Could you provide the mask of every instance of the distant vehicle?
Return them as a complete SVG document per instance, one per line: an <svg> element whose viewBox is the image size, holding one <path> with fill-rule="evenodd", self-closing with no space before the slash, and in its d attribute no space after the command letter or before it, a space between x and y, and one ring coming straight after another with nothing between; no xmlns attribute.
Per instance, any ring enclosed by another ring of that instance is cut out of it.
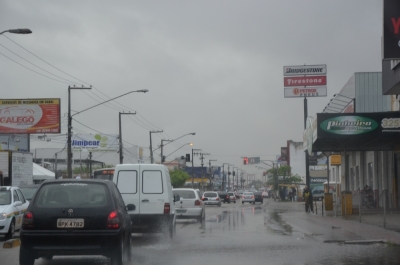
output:
<svg viewBox="0 0 400 265"><path fill-rule="evenodd" d="M203 200L205 205L216 205L220 207L221 205L221 201L217 192L213 191L208 191L204 192L204 193L202 197L202 201Z"/></svg>
<svg viewBox="0 0 400 265"><path fill-rule="evenodd" d="M312 190L313 201L314 200L319 200L317 201L321 200L322 201L324 197L324 190Z"/></svg>
<svg viewBox="0 0 400 265"><path fill-rule="evenodd" d="M269 198L269 194L268 191L264 191L263 193L262 191L262 197L265 198Z"/></svg>
<svg viewBox="0 0 400 265"><path fill-rule="evenodd" d="M33 197L37 190L40 186L40 184L31 184L33 185L29 185L21 186L19 187L24 196L26 200L31 201L32 197Z"/></svg>
<svg viewBox="0 0 400 265"><path fill-rule="evenodd" d="M37 258L42 257L48 260L52 259L54 255L102 255L111 258L111 264L124 264L130 257L131 221L126 209L135 209L135 205L125 205L118 190L113 182L106 180L89 180L63 179L44 182L39 188L23 217L20 235L21 243L19 257L21 265L32 265Z"/></svg>
<svg viewBox="0 0 400 265"><path fill-rule="evenodd" d="M253 193L254 192L244 192L242 196L242 204L244 204L244 202L255 203L255 197Z"/></svg>
<svg viewBox="0 0 400 265"><path fill-rule="evenodd" d="M230 202L234 201L232 202L236 203L236 196L234 192L228 192L228 194L230 198Z"/></svg>
<svg viewBox="0 0 400 265"><path fill-rule="evenodd" d="M230 197L228 193L228 192L219 191L218 193L219 199L220 197L221 202L225 203L229 203L231 202Z"/></svg>
<svg viewBox="0 0 400 265"><path fill-rule="evenodd" d="M20 230L23 216L27 209L29 203L24 197L21 191L18 187L4 186L0 186L0 235L4 235L7 239L11 239L14 235L16 230Z"/></svg>
<svg viewBox="0 0 400 265"><path fill-rule="evenodd" d="M263 203L263 199L262 192L254 192L254 202L260 202L261 204Z"/></svg>
<svg viewBox="0 0 400 265"><path fill-rule="evenodd" d="M114 173L115 169L113 168L105 168L101 169L98 169L93 171L93 179L97 179L112 180L113 178Z"/></svg>
<svg viewBox="0 0 400 265"><path fill-rule="evenodd" d="M196 190L188 188L173 188L172 191L174 195L180 195L180 200L175 203L176 218L196 218L199 223L202 223L205 217L205 211L204 204L200 197L199 193Z"/></svg>

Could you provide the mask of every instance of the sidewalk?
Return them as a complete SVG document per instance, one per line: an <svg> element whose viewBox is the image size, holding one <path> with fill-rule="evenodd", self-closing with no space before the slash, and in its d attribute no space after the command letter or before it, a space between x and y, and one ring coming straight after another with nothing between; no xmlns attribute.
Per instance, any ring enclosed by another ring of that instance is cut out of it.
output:
<svg viewBox="0 0 400 265"><path fill-rule="evenodd" d="M377 213L366 214L362 213L360 223L359 215L355 214L347 216L340 215L335 217L335 211L325 211L322 217L321 203L317 204L317 212L314 207L314 213L305 213L305 207L304 202L272 202L268 203L271 208L282 209L286 210L281 214L286 222L298 230L303 232L307 235L325 243L332 243L336 242L343 243L357 243L361 244L365 243L384 242L400 245L400 211L387 211L386 218L386 228L383 228L383 214Z"/></svg>

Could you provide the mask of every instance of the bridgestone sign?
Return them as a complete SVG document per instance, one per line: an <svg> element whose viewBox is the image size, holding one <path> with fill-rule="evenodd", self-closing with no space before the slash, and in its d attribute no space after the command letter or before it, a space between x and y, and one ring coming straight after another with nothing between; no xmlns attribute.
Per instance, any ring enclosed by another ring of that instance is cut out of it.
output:
<svg viewBox="0 0 400 265"><path fill-rule="evenodd" d="M308 75L326 75L327 71L327 69L326 65L306 65L304 66L284 66L283 71L284 69L284 76L289 76Z"/></svg>

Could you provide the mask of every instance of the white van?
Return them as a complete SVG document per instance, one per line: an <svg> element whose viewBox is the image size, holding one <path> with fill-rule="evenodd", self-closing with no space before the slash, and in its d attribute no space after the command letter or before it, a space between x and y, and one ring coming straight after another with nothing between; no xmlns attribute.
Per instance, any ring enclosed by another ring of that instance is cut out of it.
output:
<svg viewBox="0 0 400 265"><path fill-rule="evenodd" d="M179 195L175 196L175 200L173 195L169 172L166 166L155 164L120 164L115 167L113 179L119 190L126 205L135 205L134 210L128 211L132 221L132 233L155 232L163 232L167 234L172 238L175 233L176 222L174 201L180 201Z"/></svg>

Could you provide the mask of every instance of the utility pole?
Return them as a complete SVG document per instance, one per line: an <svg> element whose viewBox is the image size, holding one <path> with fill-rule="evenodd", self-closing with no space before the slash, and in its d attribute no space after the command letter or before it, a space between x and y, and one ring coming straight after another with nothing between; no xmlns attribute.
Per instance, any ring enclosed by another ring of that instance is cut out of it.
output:
<svg viewBox="0 0 400 265"><path fill-rule="evenodd" d="M218 161L215 159L210 159L209 162L210 178L209 177L210 189L212 185L210 184L212 184L211 180L213 175L213 172L211 166L211 161Z"/></svg>
<svg viewBox="0 0 400 265"><path fill-rule="evenodd" d="M161 163L162 165L164 161L163 150L163 146L164 146L163 142L166 141L170 142L174 140L168 140L162 139L161 142L161 147L160 145L161 151Z"/></svg>
<svg viewBox="0 0 400 265"><path fill-rule="evenodd" d="M201 158L200 156L201 161L201 165L202 177L202 189L204 189L203 181L204 177L204 171L203 167L204 163L203 164L204 156L205 155L211 155L208 153L202 153L200 154Z"/></svg>
<svg viewBox="0 0 400 265"><path fill-rule="evenodd" d="M92 152L89 152L89 178L92 178Z"/></svg>
<svg viewBox="0 0 400 265"><path fill-rule="evenodd" d="M200 151L200 152L203 150L199 149L193 149L192 147L192 159L191 157L192 161L192 188L194 188L194 155L198 155L201 153L196 153L193 151Z"/></svg>
<svg viewBox="0 0 400 265"><path fill-rule="evenodd" d="M163 131L162 129L161 131L159 130L157 131L151 131L149 132L150 138L150 154L151 164L153 164L153 159L154 161L153 156L152 143L152 139L151 134L154 133L162 133Z"/></svg>
<svg viewBox="0 0 400 265"><path fill-rule="evenodd" d="M137 112L132 113L128 112L130 113L119 112L119 156L120 164L123 164L123 150L122 137L121 120L121 115L127 114L128 115L135 115L136 113Z"/></svg>

